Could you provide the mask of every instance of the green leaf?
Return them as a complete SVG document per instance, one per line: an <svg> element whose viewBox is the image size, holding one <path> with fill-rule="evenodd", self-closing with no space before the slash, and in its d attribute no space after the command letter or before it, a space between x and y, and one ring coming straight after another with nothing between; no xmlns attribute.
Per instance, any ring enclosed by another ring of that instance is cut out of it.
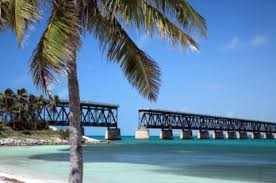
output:
<svg viewBox="0 0 276 183"><path fill-rule="evenodd" d="M106 52L109 59L111 61L119 64L128 80L142 95L150 100L156 100L158 94L160 83L160 71L158 66L156 62L152 59L144 52L136 46L136 45L131 39L115 17L108 15L101 14L99 10L91 9L87 13L88 19L88 25L87 27L91 34L95 36L99 41L103 50Z"/></svg>
<svg viewBox="0 0 276 183"><path fill-rule="evenodd" d="M55 74L66 74L70 69L70 62L76 59L75 55L79 48L81 43L80 38L80 22L74 4L64 1L55 1L51 17L49 19L47 27L42 36L36 48L33 53L30 66L33 77L34 82L36 86L49 94L49 92L51 89L50 84L54 84L58 82L56 78Z"/></svg>

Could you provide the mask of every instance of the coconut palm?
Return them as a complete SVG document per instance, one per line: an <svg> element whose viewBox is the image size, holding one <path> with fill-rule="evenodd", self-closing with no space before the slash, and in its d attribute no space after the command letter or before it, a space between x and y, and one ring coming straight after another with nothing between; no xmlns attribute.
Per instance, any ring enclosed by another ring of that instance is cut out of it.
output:
<svg viewBox="0 0 276 183"><path fill-rule="evenodd" d="M17 103L17 97L15 93L9 88L5 90L4 93L5 110L4 121L12 121L13 128L15 127L15 123L14 123L16 119L16 115L15 115L17 111L17 107L16 109Z"/></svg>
<svg viewBox="0 0 276 183"><path fill-rule="evenodd" d="M30 94L28 98L28 121L36 121L38 110L38 100L36 96L32 94Z"/></svg>
<svg viewBox="0 0 276 183"><path fill-rule="evenodd" d="M5 102L4 95L1 91L0 93L0 111L5 111Z"/></svg>
<svg viewBox="0 0 276 183"><path fill-rule="evenodd" d="M17 92L16 101L15 106L16 104L17 112L16 112L18 115L18 121L26 121L27 119L26 120L27 114L26 114L28 111L28 97L29 97L27 92L25 88L21 88L23 89L18 89Z"/></svg>
<svg viewBox="0 0 276 183"><path fill-rule="evenodd" d="M42 108L43 108L48 105L46 100L43 95L39 95L41 96L37 97L36 101L37 100L35 107L36 105L36 108L37 114L41 112Z"/></svg>
<svg viewBox="0 0 276 183"><path fill-rule="evenodd" d="M15 96L14 92L10 89L9 88L5 90L4 93L4 97L3 95L4 99L5 107L5 111L9 113L12 113L13 110L12 110L15 104Z"/></svg>
<svg viewBox="0 0 276 183"><path fill-rule="evenodd" d="M76 60L78 51L81 45L81 35L87 32L94 36L99 42L103 51L110 62L119 64L128 81L145 97L154 101L157 99L160 83L160 71L157 63L135 44L126 31L127 26L134 26L140 31L146 31L150 37L156 32L163 38L170 40L173 45L179 45L185 49L188 44L193 48L198 48L197 44L190 34L197 32L205 37L206 31L205 19L199 15L186 0L133 0L129 1L123 0L84 0L80 1L72 0L47 0L51 8L51 15L48 21L48 24L32 56L30 68L32 72L35 85L47 92L51 89L50 85L57 82L56 74L67 74L68 80L69 99L70 107L70 160L71 164L69 182L76 183L82 182L82 169L83 171L80 120L80 102L79 89L77 75L77 64ZM19 13L23 15L20 22L19 28L12 17L17 16L17 14L10 14L10 10L15 10L14 6L5 2L14 0L2 0L0 27L6 24L7 20L12 22L8 24L16 33L18 42L21 43L23 34L30 24L34 22L39 16L37 1L33 0L22 0L22 4L28 4L24 9L20 6L16 6ZM3 1L5 6L8 6L7 10L3 9Z"/></svg>
<svg viewBox="0 0 276 183"><path fill-rule="evenodd" d="M5 102L4 95L1 91L0 93L0 126L1 126L5 125L4 118L3 119L5 112Z"/></svg>

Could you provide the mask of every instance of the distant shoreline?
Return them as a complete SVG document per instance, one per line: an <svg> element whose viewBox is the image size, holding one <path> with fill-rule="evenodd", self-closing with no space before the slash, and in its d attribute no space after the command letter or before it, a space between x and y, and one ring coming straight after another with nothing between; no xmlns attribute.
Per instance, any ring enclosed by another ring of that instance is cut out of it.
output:
<svg viewBox="0 0 276 183"><path fill-rule="evenodd" d="M3 147L14 147L35 146L52 145L70 145L69 140L65 139L56 139L46 140L48 139L40 140L30 138L23 140L11 138L3 138L5 139L0 139L0 148ZM83 144L87 145L90 144L107 144L111 142L109 141L103 141L87 140L83 141Z"/></svg>
<svg viewBox="0 0 276 183"><path fill-rule="evenodd" d="M35 130L20 130L16 131L9 127L6 127L0 131L0 147L3 146L30 146L51 145L69 145L69 131L60 131L51 129ZM83 144L96 144L109 143L109 141L101 140L94 139L89 137L83 136L82 139Z"/></svg>
<svg viewBox="0 0 276 183"><path fill-rule="evenodd" d="M35 139L31 137L30 138L22 139L18 139L11 137L7 137L9 138L4 138L0 139L0 146L31 146L48 145L69 145L69 141L65 139L61 139L57 138L55 139L51 138L50 140L48 139Z"/></svg>

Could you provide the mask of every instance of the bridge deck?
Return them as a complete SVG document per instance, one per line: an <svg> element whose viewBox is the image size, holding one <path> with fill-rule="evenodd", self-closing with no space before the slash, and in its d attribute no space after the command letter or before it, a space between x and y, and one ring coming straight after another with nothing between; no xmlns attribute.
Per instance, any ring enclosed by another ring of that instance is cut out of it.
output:
<svg viewBox="0 0 276 183"><path fill-rule="evenodd" d="M101 103L81 102L80 106L81 108L80 115L81 113L81 125L84 126L107 127L117 127L118 121L118 105L106 104ZM56 106L54 111L47 105L41 106L41 110L36 114L35 118L36 120L48 122L50 125L59 126L69 126L69 102L62 100ZM0 114L0 121L7 122L14 120L16 120L15 114L8 113L2 111Z"/></svg>
<svg viewBox="0 0 276 183"><path fill-rule="evenodd" d="M199 114L180 112L168 111L148 109L139 109L139 127L154 128L164 128L179 129L202 130L213 130L232 131L265 132L276 132L276 123L269 122L265 121L261 121L245 119L233 118L217 116Z"/></svg>

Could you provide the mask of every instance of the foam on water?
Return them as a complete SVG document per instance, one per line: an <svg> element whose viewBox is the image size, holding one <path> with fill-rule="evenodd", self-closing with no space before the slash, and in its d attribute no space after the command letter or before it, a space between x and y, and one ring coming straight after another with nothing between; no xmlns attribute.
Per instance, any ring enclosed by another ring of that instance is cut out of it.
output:
<svg viewBox="0 0 276 183"><path fill-rule="evenodd" d="M165 183L169 182L178 183L210 182L214 183L255 182L274 182L274 174L276 171L276 140L182 140L162 141L155 138L149 141L136 141L131 137L126 137L121 141L117 141L110 144L94 145L84 146L85 171L84 180L85 183L95 182L100 183L138 183L142 182L149 183ZM35 147L0 147L0 171L28 175L32 177L48 180L48 182L55 180L62 182L67 182L67 177L69 166L69 146L37 146Z"/></svg>

